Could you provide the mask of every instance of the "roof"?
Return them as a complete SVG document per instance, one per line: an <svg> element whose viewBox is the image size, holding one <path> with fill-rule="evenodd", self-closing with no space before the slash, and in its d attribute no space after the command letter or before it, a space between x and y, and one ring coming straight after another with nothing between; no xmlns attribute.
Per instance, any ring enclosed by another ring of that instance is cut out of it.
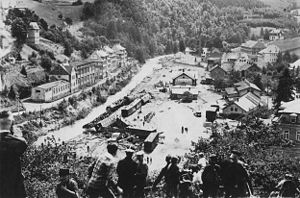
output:
<svg viewBox="0 0 300 198"><path fill-rule="evenodd" d="M237 71L243 71L247 70L251 67L253 66L253 65L246 62L242 64L235 64L234 66L234 70Z"/></svg>
<svg viewBox="0 0 300 198"><path fill-rule="evenodd" d="M222 59L226 60L230 59L237 60L240 56L240 54L235 52L232 52L228 53L224 53L222 57Z"/></svg>
<svg viewBox="0 0 300 198"><path fill-rule="evenodd" d="M30 22L29 27L31 28L29 29L39 30L40 29L37 23L38 22Z"/></svg>
<svg viewBox="0 0 300 198"><path fill-rule="evenodd" d="M50 73L50 75L70 75L72 68L72 66L65 66L59 65L55 67Z"/></svg>
<svg viewBox="0 0 300 198"><path fill-rule="evenodd" d="M65 60L69 61L67 60L71 59L63 54L59 54L55 56L55 59L61 62L64 62Z"/></svg>
<svg viewBox="0 0 300 198"><path fill-rule="evenodd" d="M237 105L245 111L247 112L259 106L260 105L262 105L262 103L259 97L256 96L252 93L250 92L240 98L238 101L234 102Z"/></svg>
<svg viewBox="0 0 300 198"><path fill-rule="evenodd" d="M112 48L113 50L117 52L126 50L126 48L125 48L119 44L115 44Z"/></svg>
<svg viewBox="0 0 300 198"><path fill-rule="evenodd" d="M221 66L217 64L218 65L216 65L209 70L209 72L210 72L218 68L222 69L222 71L223 69L225 73L226 72Z"/></svg>
<svg viewBox="0 0 300 198"><path fill-rule="evenodd" d="M266 46L263 41L257 40L259 41L248 40L250 41L246 41L248 42L242 44L241 46L243 47L250 48L255 48L262 49L266 48Z"/></svg>
<svg viewBox="0 0 300 198"><path fill-rule="evenodd" d="M222 63L221 67L224 71L229 72L231 72L233 69L234 64L230 62L225 62L223 63Z"/></svg>
<svg viewBox="0 0 300 198"><path fill-rule="evenodd" d="M293 63L290 64L290 67L299 67L300 65L300 59L299 59Z"/></svg>
<svg viewBox="0 0 300 198"><path fill-rule="evenodd" d="M43 84L36 87L37 88L46 89L55 87L61 84L70 84L66 81L60 80L58 81L56 81L48 83Z"/></svg>
<svg viewBox="0 0 300 198"><path fill-rule="evenodd" d="M300 114L300 100L296 100L298 99L288 102L283 102L282 106L280 106L284 109L282 110L280 110L279 113L293 113Z"/></svg>
<svg viewBox="0 0 300 198"><path fill-rule="evenodd" d="M178 78L179 76L184 75L185 75L192 79L197 79L198 77L198 73L196 72L190 71L186 71L182 72L180 71L178 72L174 72L172 79Z"/></svg>
<svg viewBox="0 0 300 198"><path fill-rule="evenodd" d="M207 59L221 59L222 55L222 53L220 52L211 52L207 54Z"/></svg>
<svg viewBox="0 0 300 198"><path fill-rule="evenodd" d="M95 60L100 59L104 57L106 57L109 55L103 50L97 50L95 51L90 55L88 59L90 59Z"/></svg>
<svg viewBox="0 0 300 198"><path fill-rule="evenodd" d="M104 46L103 50L104 48L104 52L105 51L110 54L114 53L114 50L108 46Z"/></svg>
<svg viewBox="0 0 300 198"><path fill-rule="evenodd" d="M235 88L236 87L227 87L226 89L225 87L225 92L229 95L235 94L239 94L238 93Z"/></svg>
<svg viewBox="0 0 300 198"><path fill-rule="evenodd" d="M279 47L280 51L284 52L287 51L300 48L300 37L295 37L295 38L280 40L278 40L268 43L271 44L275 45Z"/></svg>
<svg viewBox="0 0 300 198"><path fill-rule="evenodd" d="M278 53L279 53L279 49L278 46L277 46L273 44L272 44L270 45L269 45L264 49L259 52L261 54Z"/></svg>
<svg viewBox="0 0 300 198"><path fill-rule="evenodd" d="M259 91L260 91L262 90L255 85L256 84L251 83L247 80L243 80L245 81L241 81L239 82L234 84L236 87L238 91L240 91L251 87L251 88L255 89Z"/></svg>
<svg viewBox="0 0 300 198"><path fill-rule="evenodd" d="M274 29L272 30L271 30L269 34L277 34L282 33L282 30L280 29Z"/></svg>

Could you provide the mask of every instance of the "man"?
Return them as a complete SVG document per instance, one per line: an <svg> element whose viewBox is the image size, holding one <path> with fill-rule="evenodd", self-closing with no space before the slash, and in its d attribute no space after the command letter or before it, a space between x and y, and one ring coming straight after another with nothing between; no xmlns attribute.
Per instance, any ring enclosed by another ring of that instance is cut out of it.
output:
<svg viewBox="0 0 300 198"><path fill-rule="evenodd" d="M154 190L159 182L160 182L163 177L165 177L167 171L171 163L171 156L169 155L167 155L165 159L166 163L166 164L162 169L160 172L160 173L154 182L152 188L152 190Z"/></svg>
<svg viewBox="0 0 300 198"><path fill-rule="evenodd" d="M56 193L58 198L78 198L78 185L76 181L70 177L69 169L61 169L59 170L60 182L56 188Z"/></svg>
<svg viewBox="0 0 300 198"><path fill-rule="evenodd" d="M120 191L116 184L116 174L115 170L116 164L116 156L118 148L119 147L115 144L108 144L107 147L107 153L106 153L98 158L94 167L93 170L91 177L89 180L88 184L87 193L88 194L90 198L96 198L100 196L107 198L114 198L115 196L112 190L113 189L120 192Z"/></svg>
<svg viewBox="0 0 300 198"><path fill-rule="evenodd" d="M166 173L165 177L166 185L166 189L167 197L177 197L178 193L178 186L180 182L180 173L178 165L177 166L178 161L178 157L172 157L171 160L171 164L167 170Z"/></svg>
<svg viewBox="0 0 300 198"><path fill-rule="evenodd" d="M251 182L247 172L241 163L239 163L239 159L238 158L241 154L237 151L233 150L231 155L230 157L230 161L228 165L227 170L224 170L227 172L226 185L225 187L227 192L226 193L226 197L245 197L252 193L253 191Z"/></svg>
<svg viewBox="0 0 300 198"><path fill-rule="evenodd" d="M293 180L293 175L289 174L286 174L284 179L280 181L276 187L278 190L279 188L279 197L296 197L296 194L300 192L296 185L296 184Z"/></svg>
<svg viewBox="0 0 300 198"><path fill-rule="evenodd" d="M0 114L0 197L6 198L7 197L18 198L22 198L26 197L26 194L24 184L24 178L21 172L21 165L20 158L27 148L27 144L24 138L14 136L12 132L13 126L13 116L10 112L6 111L2 111Z"/></svg>
<svg viewBox="0 0 300 198"><path fill-rule="evenodd" d="M120 160L117 166L117 173L119 178L118 182L118 186L120 186L123 190L123 197L126 198L132 198L133 196L133 191L135 183L134 184L135 174L137 170L137 163L133 161L132 157L134 152L132 149L126 149L125 154L126 152L126 157L122 160Z"/></svg>
<svg viewBox="0 0 300 198"><path fill-rule="evenodd" d="M209 159L209 165L207 165L204 169L202 174L203 188L203 196L204 198L209 197L217 197L218 189L219 191L220 179L220 167L216 164L217 156L215 155L211 155Z"/></svg>
<svg viewBox="0 0 300 198"><path fill-rule="evenodd" d="M144 155L142 151L136 153L136 157L138 162L137 165L137 170L135 176L135 182L136 188L135 193L135 197L140 198L144 198L144 188L146 185L146 180L148 172L148 166L143 161L143 157Z"/></svg>

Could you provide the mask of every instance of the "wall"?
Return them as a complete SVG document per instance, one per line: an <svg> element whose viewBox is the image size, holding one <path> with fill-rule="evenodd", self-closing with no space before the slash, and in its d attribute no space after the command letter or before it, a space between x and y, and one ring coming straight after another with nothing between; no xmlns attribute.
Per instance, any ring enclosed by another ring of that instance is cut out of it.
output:
<svg viewBox="0 0 300 198"><path fill-rule="evenodd" d="M231 114L245 114L246 112L240 108L240 107L235 104L233 104L223 109L223 113L228 115Z"/></svg>

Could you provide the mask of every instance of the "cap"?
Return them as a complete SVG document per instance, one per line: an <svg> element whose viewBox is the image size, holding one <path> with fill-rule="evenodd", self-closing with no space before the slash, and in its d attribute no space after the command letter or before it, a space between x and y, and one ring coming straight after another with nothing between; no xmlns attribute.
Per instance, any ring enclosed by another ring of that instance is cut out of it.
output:
<svg viewBox="0 0 300 198"><path fill-rule="evenodd" d="M127 153L134 153L135 151L129 148L124 151Z"/></svg>
<svg viewBox="0 0 300 198"><path fill-rule="evenodd" d="M144 154L144 152L142 151L138 151L136 154L136 156L143 156Z"/></svg>
<svg viewBox="0 0 300 198"><path fill-rule="evenodd" d="M3 111L1 112L0 113L0 119L6 119L14 121L12 120L14 120L13 115L10 111Z"/></svg>
<svg viewBox="0 0 300 198"><path fill-rule="evenodd" d="M65 176L70 174L69 169L65 168L61 168L59 171L59 176Z"/></svg>

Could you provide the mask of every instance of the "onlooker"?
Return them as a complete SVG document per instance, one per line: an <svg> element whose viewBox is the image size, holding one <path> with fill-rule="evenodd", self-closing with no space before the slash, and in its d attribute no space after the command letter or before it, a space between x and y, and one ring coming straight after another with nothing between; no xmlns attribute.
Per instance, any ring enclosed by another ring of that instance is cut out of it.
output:
<svg viewBox="0 0 300 198"><path fill-rule="evenodd" d="M107 198L114 198L115 196L112 190L113 188L116 192L120 191L116 183L117 176L116 175L116 159L115 157L117 153L118 147L116 144L108 144L107 147L107 153L106 153L98 158L95 165L93 169L92 175L88 183L87 194L88 194L90 198L96 198L100 196Z"/></svg>
<svg viewBox="0 0 300 198"><path fill-rule="evenodd" d="M178 157L172 157L171 160L171 164L168 169L167 169L165 178L166 184L166 189L167 197L177 197L178 193L178 186L180 182L180 173L178 165L177 166L178 161Z"/></svg>
<svg viewBox="0 0 300 198"><path fill-rule="evenodd" d="M198 165L200 170L205 168L207 166L208 162L205 157L203 152L200 152L199 155Z"/></svg>
<svg viewBox="0 0 300 198"><path fill-rule="evenodd" d="M61 169L59 170L60 182L56 188L56 193L58 198L77 198L79 197L78 192L78 185L76 181L70 177L70 174L69 169Z"/></svg>
<svg viewBox="0 0 300 198"><path fill-rule="evenodd" d="M20 158L27 148L27 144L24 138L14 136L12 131L13 127L13 116L10 112L6 111L2 111L0 114L0 197L8 197L21 198L26 197L26 194L24 184L24 178L21 172L21 163Z"/></svg>
<svg viewBox="0 0 300 198"><path fill-rule="evenodd" d="M160 173L154 182L152 188L152 190L154 190L159 182L160 182L162 178L166 176L166 173L171 163L171 156L169 155L167 155L165 159L166 163L166 164L162 169L160 172Z"/></svg>
<svg viewBox="0 0 300 198"><path fill-rule="evenodd" d="M209 165L206 166L202 174L203 188L203 196L204 198L209 197L217 197L217 195L219 187L221 181L220 176L220 167L216 164L217 156L215 155L211 155L209 159Z"/></svg>
<svg viewBox="0 0 300 198"><path fill-rule="evenodd" d="M134 152L132 149L128 149L124 152L126 152L126 157L122 160L120 160L117 166L117 172L119 177L118 184L123 190L123 197L126 198L132 198L133 196L133 191L135 183L134 181L135 177L135 174L137 170L137 163L133 161L132 157Z"/></svg>
<svg viewBox="0 0 300 198"><path fill-rule="evenodd" d="M276 187L278 190L279 188L279 197L295 197L297 193L300 193L299 189L298 189L296 184L293 180L293 175L289 174L286 174L284 179L280 181Z"/></svg>
<svg viewBox="0 0 300 198"><path fill-rule="evenodd" d="M142 151L141 151L136 154L136 155L138 163L137 164L137 170L135 176L135 184L136 186L135 197L139 198L143 198L144 196L144 188L146 185L146 180L148 173L148 166L143 161L143 157L144 155Z"/></svg>

